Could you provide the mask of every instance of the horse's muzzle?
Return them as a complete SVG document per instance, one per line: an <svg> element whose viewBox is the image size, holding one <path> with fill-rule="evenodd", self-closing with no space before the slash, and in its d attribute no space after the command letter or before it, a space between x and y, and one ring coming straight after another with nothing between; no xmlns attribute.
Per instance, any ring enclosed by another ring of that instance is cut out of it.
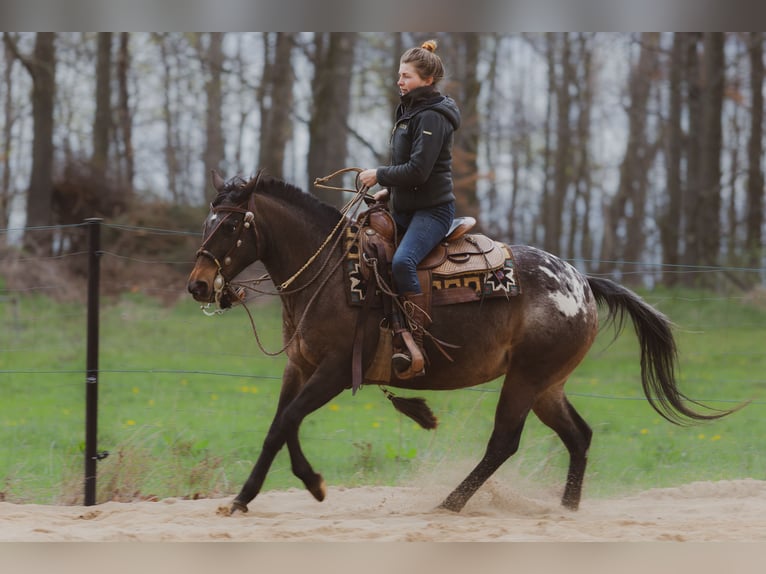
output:
<svg viewBox="0 0 766 574"><path fill-rule="evenodd" d="M213 299L213 292L210 285L207 281L197 279L195 280L188 280L187 289L196 301L204 303L210 303Z"/></svg>

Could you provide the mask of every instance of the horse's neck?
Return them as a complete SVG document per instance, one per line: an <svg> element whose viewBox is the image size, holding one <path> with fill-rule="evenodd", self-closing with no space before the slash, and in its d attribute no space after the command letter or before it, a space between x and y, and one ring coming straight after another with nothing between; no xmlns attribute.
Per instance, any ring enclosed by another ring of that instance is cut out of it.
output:
<svg viewBox="0 0 766 574"><path fill-rule="evenodd" d="M326 245L317 256L317 252L331 231L324 233L310 222L311 215L302 210L286 205L268 197L259 198L256 219L256 224L264 251L261 255L261 259L272 280L277 286L299 274L290 286L294 288L303 285L318 273L321 265L330 254L331 244ZM303 269L312 258L316 259Z"/></svg>

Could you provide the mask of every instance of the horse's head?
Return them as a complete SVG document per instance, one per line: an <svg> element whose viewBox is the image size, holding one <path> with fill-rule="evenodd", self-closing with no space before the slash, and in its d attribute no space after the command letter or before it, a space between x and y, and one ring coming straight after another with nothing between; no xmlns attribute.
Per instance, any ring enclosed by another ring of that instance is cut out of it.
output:
<svg viewBox="0 0 766 574"><path fill-rule="evenodd" d="M204 303L214 303L222 309L229 307L241 298L241 292L236 292L229 283L247 267L258 259L258 234L254 222L254 191L258 181L258 176L247 181L237 176L226 181L214 170L212 174L213 185L218 193L210 206L210 211L204 223L202 244L197 252L195 265L189 277L187 287L195 300Z"/></svg>

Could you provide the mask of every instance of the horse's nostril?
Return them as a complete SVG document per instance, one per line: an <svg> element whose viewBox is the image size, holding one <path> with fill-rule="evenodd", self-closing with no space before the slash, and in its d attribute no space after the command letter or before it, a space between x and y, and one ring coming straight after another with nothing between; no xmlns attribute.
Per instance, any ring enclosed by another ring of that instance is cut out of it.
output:
<svg viewBox="0 0 766 574"><path fill-rule="evenodd" d="M187 286L189 292L196 298L203 298L207 296L208 288L206 282L199 280L194 281L190 281Z"/></svg>

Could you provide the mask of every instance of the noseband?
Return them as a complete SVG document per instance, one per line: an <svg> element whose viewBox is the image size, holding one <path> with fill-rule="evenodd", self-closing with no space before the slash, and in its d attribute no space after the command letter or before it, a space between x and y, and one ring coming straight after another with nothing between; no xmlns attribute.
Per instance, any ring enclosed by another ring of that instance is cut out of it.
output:
<svg viewBox="0 0 766 574"><path fill-rule="evenodd" d="M237 206L210 205L212 215L225 214L204 241L196 253L197 259L201 256L208 258L216 265L217 273L213 283L214 299L217 308L215 312L220 312L220 303L223 293L230 288L231 277L227 277L225 270L231 264L234 251L243 245L245 230L252 229L256 249L258 253L259 241L258 232L254 222L254 194L251 194L246 206L241 205ZM225 254L221 260L208 249L208 244L225 222L234 214L243 214L243 224L238 227L237 235L234 239L233 244ZM239 300L242 294L232 290L235 300Z"/></svg>

